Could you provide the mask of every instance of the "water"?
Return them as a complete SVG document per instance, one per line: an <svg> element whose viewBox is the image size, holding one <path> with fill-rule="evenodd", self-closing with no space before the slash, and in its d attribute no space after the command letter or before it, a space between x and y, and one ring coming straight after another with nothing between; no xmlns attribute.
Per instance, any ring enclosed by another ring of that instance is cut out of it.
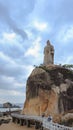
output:
<svg viewBox="0 0 73 130"><path fill-rule="evenodd" d="M24 109L23 108L23 103L16 103L16 107L17 106L21 107L19 108L14 107L16 108L10 108L11 111L20 110ZM9 111L9 108L3 108L3 104L0 104L0 112L4 112Z"/></svg>
<svg viewBox="0 0 73 130"><path fill-rule="evenodd" d="M9 108L0 108L0 112L4 112L9 111ZM10 108L11 111L20 110L22 110L22 108Z"/></svg>

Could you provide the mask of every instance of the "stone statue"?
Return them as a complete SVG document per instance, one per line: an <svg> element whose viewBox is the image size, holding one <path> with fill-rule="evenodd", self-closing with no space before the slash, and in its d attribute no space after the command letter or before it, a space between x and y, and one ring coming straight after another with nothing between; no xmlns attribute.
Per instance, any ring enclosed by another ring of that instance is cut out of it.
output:
<svg viewBox="0 0 73 130"><path fill-rule="evenodd" d="M51 44L49 40L48 39L46 47L44 49L44 65L53 64L54 64L54 48Z"/></svg>

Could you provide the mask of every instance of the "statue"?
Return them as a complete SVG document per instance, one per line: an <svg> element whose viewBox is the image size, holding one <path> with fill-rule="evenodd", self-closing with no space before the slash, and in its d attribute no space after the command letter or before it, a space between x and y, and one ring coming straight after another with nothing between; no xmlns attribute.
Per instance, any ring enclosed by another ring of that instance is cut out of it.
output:
<svg viewBox="0 0 73 130"><path fill-rule="evenodd" d="M51 44L49 40L48 39L46 47L44 49L44 65L53 64L54 64L54 48Z"/></svg>

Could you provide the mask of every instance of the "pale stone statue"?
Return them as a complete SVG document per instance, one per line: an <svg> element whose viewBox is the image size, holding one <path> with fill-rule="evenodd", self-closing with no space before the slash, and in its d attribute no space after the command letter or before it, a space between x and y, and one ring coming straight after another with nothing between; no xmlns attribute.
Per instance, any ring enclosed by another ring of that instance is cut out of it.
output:
<svg viewBox="0 0 73 130"><path fill-rule="evenodd" d="M44 49L44 65L53 64L54 64L54 48L51 44L49 40L48 39L46 47Z"/></svg>

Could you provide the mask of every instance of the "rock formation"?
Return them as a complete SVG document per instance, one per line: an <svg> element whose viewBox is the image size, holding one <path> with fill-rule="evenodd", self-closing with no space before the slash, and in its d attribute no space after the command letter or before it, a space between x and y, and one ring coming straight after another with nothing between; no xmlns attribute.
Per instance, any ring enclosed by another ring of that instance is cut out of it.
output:
<svg viewBox="0 0 73 130"><path fill-rule="evenodd" d="M12 106L13 105L9 102L7 102L3 104L3 107L6 108L11 108Z"/></svg>
<svg viewBox="0 0 73 130"><path fill-rule="evenodd" d="M52 65L42 65L38 67L35 68L30 75L27 80L26 91L26 99L24 105L23 112L22 112L23 114L34 115L42 115L44 112L45 116L48 116L50 114L54 117L56 117L64 114L64 113L69 111L73 109L73 73L69 70L61 66L50 64Z"/></svg>
<svg viewBox="0 0 73 130"><path fill-rule="evenodd" d="M36 67L32 72L27 81L26 94L26 100L24 106L23 113L27 114L36 115L42 115L44 112L47 117L50 114L54 116L54 115L59 114L63 114L63 113L73 109L73 75L70 71L70 70L64 68L59 66L55 66L55 65L53 66L49 66L45 67L45 66Z"/></svg>

